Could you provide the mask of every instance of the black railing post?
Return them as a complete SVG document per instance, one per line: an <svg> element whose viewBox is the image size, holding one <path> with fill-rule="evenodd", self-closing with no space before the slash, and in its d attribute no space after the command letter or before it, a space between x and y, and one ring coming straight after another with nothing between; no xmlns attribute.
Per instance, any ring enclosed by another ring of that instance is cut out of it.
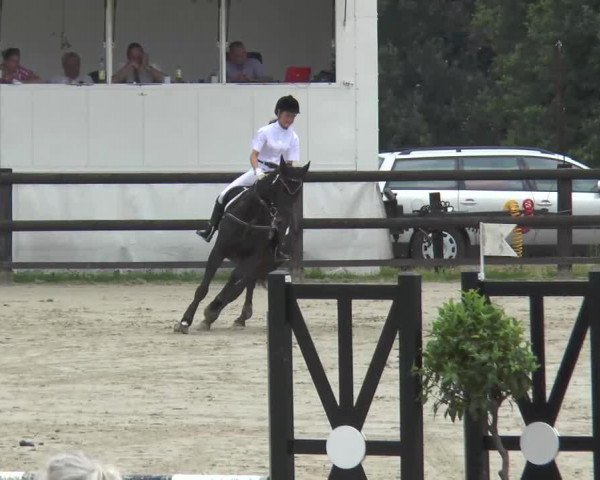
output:
<svg viewBox="0 0 600 480"><path fill-rule="evenodd" d="M484 420L475 420L467 413L463 418L464 427L465 453L465 480L489 480L489 455L484 446L483 439L487 431ZM476 272L463 272L461 276L461 291L480 290L480 284Z"/></svg>
<svg viewBox="0 0 600 480"><path fill-rule="evenodd" d="M413 371L413 367L421 367L422 341L422 314L421 291L421 278L418 274L408 274L398 275L398 304L403 306L402 322L399 327L400 361L400 429L402 450L401 465L401 479L423 480L424 476L423 437L423 407L420 399L421 385L417 375Z"/></svg>
<svg viewBox="0 0 600 480"><path fill-rule="evenodd" d="M444 246L443 231L441 227L432 230L433 255L434 259L444 259ZM429 195L429 202L432 215L436 217L440 216L442 212L441 201L441 194L438 192L431 192ZM435 268L435 272L439 272L440 268L436 266Z"/></svg>
<svg viewBox="0 0 600 480"><path fill-rule="evenodd" d="M0 220L7 221L13 221L13 216L12 200L13 194L13 185L10 183L0 183ZM0 230L0 262L12 262L12 240L13 232L10 230ZM4 267L0 265L0 283L9 282L12 280L12 269L9 267ZM12 173L12 169L3 169L0 169L0 175Z"/></svg>
<svg viewBox="0 0 600 480"><path fill-rule="evenodd" d="M290 231L291 247L291 256L290 269L293 280L297 282L303 280L304 272L302 264L303 260L303 229L302 225L303 215L303 190L301 190L294 204Z"/></svg>
<svg viewBox="0 0 600 480"><path fill-rule="evenodd" d="M292 444L294 437L293 392L292 350L292 330L288 315L288 295L286 289L285 273L277 272L268 275L268 344L269 400L270 458L270 480L294 480L294 456L292 450Z"/></svg>
<svg viewBox="0 0 600 480"><path fill-rule="evenodd" d="M600 480L600 363L598 360L600 352L600 272L591 272L589 275L589 282L588 299L583 299L590 302L588 310L590 328L591 372L592 422L592 436L594 440L593 449L594 480Z"/></svg>
<svg viewBox="0 0 600 480"><path fill-rule="evenodd" d="M557 213L560 215L572 215L572 178L560 178L557 182ZM572 257L573 253L573 231L571 226L566 225L558 228L557 233L557 257ZM562 264L557 267L558 274L561 276L567 276L572 273L572 264ZM557 167L560 169L571 169L571 165L564 162Z"/></svg>

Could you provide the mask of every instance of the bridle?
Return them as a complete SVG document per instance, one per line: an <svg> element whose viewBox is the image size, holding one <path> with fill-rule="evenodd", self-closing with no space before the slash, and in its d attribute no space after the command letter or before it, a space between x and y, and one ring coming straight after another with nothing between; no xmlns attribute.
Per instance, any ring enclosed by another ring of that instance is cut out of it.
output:
<svg viewBox="0 0 600 480"><path fill-rule="evenodd" d="M272 231L270 232L277 230L277 226L278 210L276 206L264 200L256 190L256 184L253 191L261 204L268 213L271 220L270 225L260 225L252 224L238 217L227 211L223 215L238 224L247 228L255 230ZM303 181L296 179L286 179L277 173L271 183L273 187L278 181L290 196L294 196L299 192L303 185ZM232 203L242 195L238 195L231 203Z"/></svg>
<svg viewBox="0 0 600 480"><path fill-rule="evenodd" d="M274 185L278 182L282 184L284 188L290 196L296 195L303 186L303 181L296 179L287 179L287 181L279 174L277 174L271 185ZM292 188L289 183L295 184Z"/></svg>

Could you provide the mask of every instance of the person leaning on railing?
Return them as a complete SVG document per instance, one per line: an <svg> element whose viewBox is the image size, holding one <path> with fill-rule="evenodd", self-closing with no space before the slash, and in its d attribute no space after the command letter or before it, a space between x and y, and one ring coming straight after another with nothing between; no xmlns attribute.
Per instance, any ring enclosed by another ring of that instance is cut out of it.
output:
<svg viewBox="0 0 600 480"><path fill-rule="evenodd" d="M269 79L265 74L265 70L263 64L258 59L249 57L244 44L240 41L235 41L230 44L228 49L226 66L227 82L239 83L267 81Z"/></svg>
<svg viewBox="0 0 600 480"><path fill-rule="evenodd" d="M0 65L1 71L0 83L9 84L41 83L42 79L32 71L22 66L20 63L21 54L19 48L8 48L2 52L3 63Z"/></svg>
<svg viewBox="0 0 600 480"><path fill-rule="evenodd" d="M164 79L164 74L155 66L150 64L148 55L139 43L131 43L126 50L127 62L112 76L112 83L135 83L139 84L152 83L163 83Z"/></svg>
<svg viewBox="0 0 600 480"><path fill-rule="evenodd" d="M68 84L72 85L89 84L93 83L92 79L89 75L85 74L82 75L80 71L81 59L77 53L73 52L66 52L62 58L62 65L64 74L55 76L50 79L50 83L57 84Z"/></svg>
<svg viewBox="0 0 600 480"><path fill-rule="evenodd" d="M51 458L44 469L37 476L38 480L122 480L122 476L117 469L111 466L103 465L96 461L91 459L84 454L80 453L66 453L57 455Z"/></svg>

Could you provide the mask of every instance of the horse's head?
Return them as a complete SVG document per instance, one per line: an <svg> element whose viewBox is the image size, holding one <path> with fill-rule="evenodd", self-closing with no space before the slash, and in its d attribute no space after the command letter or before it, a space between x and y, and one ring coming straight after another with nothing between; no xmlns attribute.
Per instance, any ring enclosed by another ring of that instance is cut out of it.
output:
<svg viewBox="0 0 600 480"><path fill-rule="evenodd" d="M275 204L280 208L284 208L291 205L302 190L304 178L310 167L310 162L303 167L294 167L287 164L282 157L278 170L270 173L257 183L257 191L261 197Z"/></svg>

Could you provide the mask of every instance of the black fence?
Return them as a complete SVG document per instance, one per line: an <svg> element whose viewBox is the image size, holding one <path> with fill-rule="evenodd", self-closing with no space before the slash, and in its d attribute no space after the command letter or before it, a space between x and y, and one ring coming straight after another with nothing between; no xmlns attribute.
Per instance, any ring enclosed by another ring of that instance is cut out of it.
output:
<svg viewBox="0 0 600 480"><path fill-rule="evenodd" d="M600 357L600 272L589 273L589 281L536 282L518 282L478 281L476 273L462 273L462 291L474 289L489 297L528 297L530 306L530 335L532 350L541 366L533 375L532 397L518 401L518 407L525 424L541 421L553 426L557 419L575 367L588 331L590 332L591 361L591 376L592 436L560 436L559 447L561 451L578 452L592 452L594 470L585 477L600 480L600 365L598 361ZM544 298L549 296L566 297L583 297L581 308L574 319L565 318L564 322L572 322L572 331L555 379L548 397L546 385ZM467 480L486 480L490 479L488 451L495 449L490 438L485 432L484 425L465 416L465 455ZM541 466L527 463L521 479L526 480L559 480L563 478L556 462ZM519 450L519 436L502 436L503 443L508 450Z"/></svg>
<svg viewBox="0 0 600 480"><path fill-rule="evenodd" d="M270 437L270 480L293 480L295 476L294 455L324 455L326 451L326 439L296 439L294 432L293 350L292 335L296 339L331 427L350 426L361 432L366 420L383 372L395 342L399 339L400 361L399 369L400 401L400 440L366 440L366 454L373 456L395 456L401 458L398 469L405 480L423 480L423 429L422 406L419 399L420 386L412 368L421 365L421 281L419 276L410 274L398 275L398 285L351 285L295 284L286 282L284 273L272 273L268 281L268 336ZM339 368L339 404L337 401L298 303L298 299L332 299L337 301L338 316L337 325ZM353 335L352 300L392 300L392 305L384 325L360 391L355 395L353 373ZM362 464L352 469L344 470L334 466L328 479L367 479Z"/></svg>
<svg viewBox="0 0 600 480"><path fill-rule="evenodd" d="M303 261L303 231L309 229L388 229L395 232L416 227L433 231L451 227L476 228L480 222L506 223L543 229L558 229L557 256L513 259L509 258L491 259L489 263L570 265L578 263L600 263L600 257L574 257L572 231L576 227L600 227L600 215L572 216L572 181L576 179L600 179L600 170L562 168L555 170L528 170L514 171L500 170L478 171L366 172L309 172L306 182L368 182L426 180L502 180L545 179L558 180L558 214L515 218L502 212L485 214L437 213L425 216L409 213L393 218L304 218L300 201L295 215L292 270L298 270L303 267L372 266L388 265L401 267L430 266L448 266L475 264L476 260L471 258L422 260L404 258L384 260L337 260ZM13 186L25 184L190 184L226 183L234 179L238 173L15 173L8 169L0 169L0 270L27 268L51 269L70 268L204 268L204 262L12 262L12 232L39 231L169 230L194 230L206 226L206 220L64 220L48 221L12 220Z"/></svg>

